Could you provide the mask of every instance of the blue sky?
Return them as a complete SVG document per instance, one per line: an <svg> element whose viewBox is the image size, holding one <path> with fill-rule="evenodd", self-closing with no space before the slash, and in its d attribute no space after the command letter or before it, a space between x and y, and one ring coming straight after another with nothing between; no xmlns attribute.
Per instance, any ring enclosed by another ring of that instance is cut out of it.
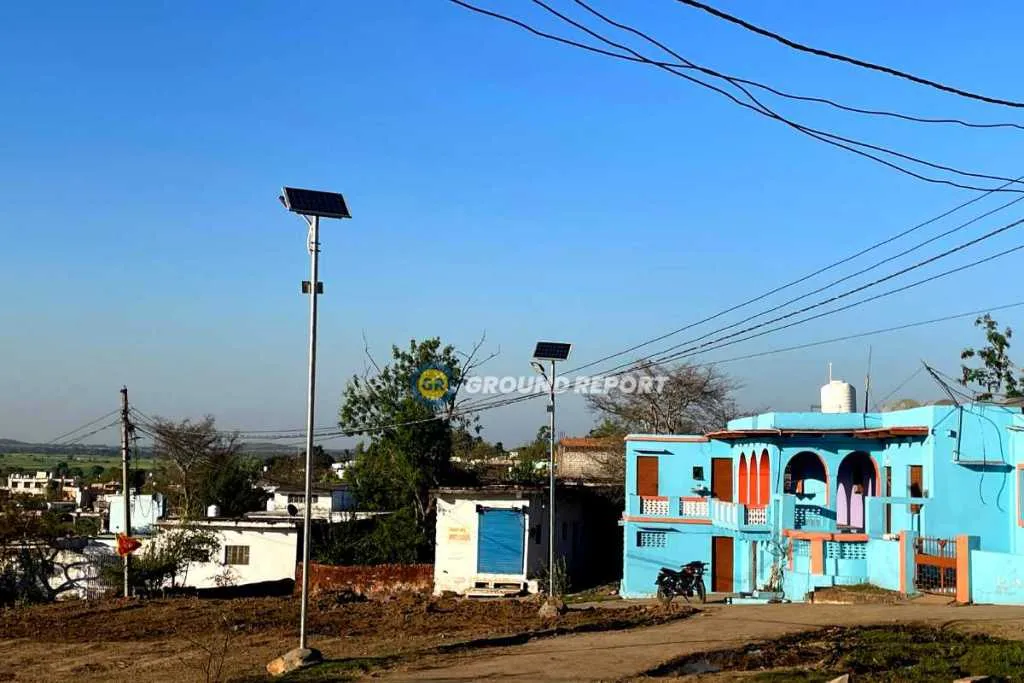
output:
<svg viewBox="0 0 1024 683"><path fill-rule="evenodd" d="M364 369L363 335L379 360L392 344L434 335L466 348L486 330L493 374L526 374L535 339L572 340L577 365L686 324L798 276L971 198L970 192L923 184L812 140L655 69L579 53L437 0L358 3L282 2L23 3L6 8L0 32L0 131L4 305L0 309L0 436L43 441L116 407L122 383L143 412L177 418L213 413L224 428L299 428L304 421L306 305L297 284L308 275L303 224L275 201L282 184L342 190L355 218L324 225L318 423L331 425L346 378ZM1015 48L1024 9L1010 1L976 7L943 1L924 14L900 3L721 3L721 7L799 39L993 95L1022 100ZM834 97L853 104L985 121L1024 121L1020 111L981 104L791 51L668 0L603 1L599 8L649 30L696 62L802 93ZM960 348L979 337L962 321L723 366L745 385L738 398L748 408L801 409L814 403L828 363L860 388L871 343L877 392L887 392L912 373L921 357L954 372ZM1021 256L1015 256L861 308L699 357L711 360L1015 301ZM874 120L777 100L780 109L807 122L960 166L1013 177L1021 175L1022 130L979 131ZM485 436L510 444L526 440L547 417L540 402L484 413ZM1013 231L918 273L926 275L1021 242ZM919 252L925 257L1024 214L1011 209ZM558 25L530 2L479 1L548 28ZM577 398L560 409L560 430L581 434L593 421ZM919 376L900 394L936 399L938 388ZM1004 200L998 196L961 215L965 219ZM1004 324L1019 325L1019 309L996 316ZM920 232L929 236L955 224L950 220ZM783 294L811 290L824 279Z"/></svg>

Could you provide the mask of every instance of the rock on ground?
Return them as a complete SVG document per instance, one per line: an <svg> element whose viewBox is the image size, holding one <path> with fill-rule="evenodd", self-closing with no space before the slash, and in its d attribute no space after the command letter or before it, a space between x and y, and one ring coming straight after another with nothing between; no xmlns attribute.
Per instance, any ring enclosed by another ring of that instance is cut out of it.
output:
<svg viewBox="0 0 1024 683"><path fill-rule="evenodd" d="M292 650L268 663L266 668L268 673L273 676L279 676L297 669L307 667L319 663L323 660L321 653L317 649L303 648L296 648Z"/></svg>

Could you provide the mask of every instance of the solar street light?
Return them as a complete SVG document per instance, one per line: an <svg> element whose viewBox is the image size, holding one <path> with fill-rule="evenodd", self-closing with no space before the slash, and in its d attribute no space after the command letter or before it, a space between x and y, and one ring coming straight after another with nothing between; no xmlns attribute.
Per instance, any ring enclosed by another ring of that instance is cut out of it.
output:
<svg viewBox="0 0 1024 683"><path fill-rule="evenodd" d="M343 196L339 193L284 187L279 199L286 209L303 217L309 228L307 244L311 259L311 278L302 282L302 292L310 296L309 351L306 451L303 517L303 551L299 649L307 648L306 628L309 594L310 544L312 477L316 360L317 318L317 296L323 293L323 283L318 279L319 225L321 218L345 219L352 218Z"/></svg>
<svg viewBox="0 0 1024 683"><path fill-rule="evenodd" d="M549 535L548 592L549 598L554 597L554 549L555 527L555 465L554 461L555 441L555 400L556 362L567 360L571 350L571 344L567 343L538 341L535 348L532 365L543 376L548 380L549 388L549 401L548 405L549 419L549 461L548 465L549 483ZM550 361L550 376L546 373L542 364L537 361Z"/></svg>

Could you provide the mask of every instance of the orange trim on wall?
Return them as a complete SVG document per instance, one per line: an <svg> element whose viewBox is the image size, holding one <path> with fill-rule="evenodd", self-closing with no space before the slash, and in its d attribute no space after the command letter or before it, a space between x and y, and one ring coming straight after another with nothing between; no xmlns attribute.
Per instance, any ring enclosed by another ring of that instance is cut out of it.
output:
<svg viewBox="0 0 1024 683"><path fill-rule="evenodd" d="M788 568L789 570L793 570L794 566L794 555L793 544L789 543L787 548Z"/></svg>
<svg viewBox="0 0 1024 683"><path fill-rule="evenodd" d="M630 434L625 437L624 441L666 442L669 443L706 443L710 440L703 436L686 436L654 435Z"/></svg>
<svg viewBox="0 0 1024 683"><path fill-rule="evenodd" d="M970 546L968 536L960 535L956 537L956 599L959 604L968 604L972 600L970 584Z"/></svg>
<svg viewBox="0 0 1024 683"><path fill-rule="evenodd" d="M647 517L623 515L622 519L626 522L649 523L663 523L684 524L711 525L711 519L697 518L663 517Z"/></svg>
<svg viewBox="0 0 1024 683"><path fill-rule="evenodd" d="M859 542L868 542L868 534L859 534L839 533L823 531L806 531L790 529L784 529L782 532L783 536L801 540L816 541Z"/></svg>
<svg viewBox="0 0 1024 683"><path fill-rule="evenodd" d="M668 501L670 497L664 496L653 496L641 495L640 498L646 500Z"/></svg>
<svg viewBox="0 0 1024 683"><path fill-rule="evenodd" d="M812 575L824 575L824 540L820 539L811 540L810 549L810 567Z"/></svg>
<svg viewBox="0 0 1024 683"><path fill-rule="evenodd" d="M685 501L695 501L697 502L706 500L706 498L701 496L679 496L680 500Z"/></svg>

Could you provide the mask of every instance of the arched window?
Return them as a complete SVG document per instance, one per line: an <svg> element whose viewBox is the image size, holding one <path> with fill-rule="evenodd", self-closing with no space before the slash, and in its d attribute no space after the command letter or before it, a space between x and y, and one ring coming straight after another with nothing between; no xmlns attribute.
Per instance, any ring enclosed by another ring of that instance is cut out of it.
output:
<svg viewBox="0 0 1024 683"><path fill-rule="evenodd" d="M768 450L764 449L760 455L758 467L758 505L767 505L770 501L771 488L770 481L770 460Z"/></svg>

